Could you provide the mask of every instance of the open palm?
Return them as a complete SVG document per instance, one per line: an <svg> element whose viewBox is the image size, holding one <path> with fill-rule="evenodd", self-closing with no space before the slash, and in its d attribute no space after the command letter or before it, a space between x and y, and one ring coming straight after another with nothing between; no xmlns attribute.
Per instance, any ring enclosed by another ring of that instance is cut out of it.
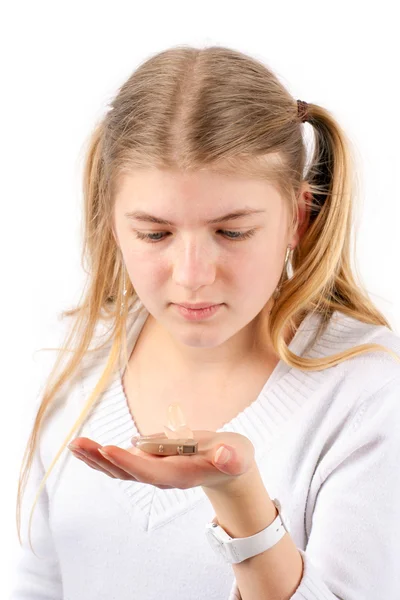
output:
<svg viewBox="0 0 400 600"><path fill-rule="evenodd" d="M71 449L75 456L86 462L90 467L103 472L110 477L125 480L131 480L150 484L163 489L185 489L200 486L217 489L222 486L229 486L229 482L242 476L255 468L254 453L254 446L248 438L240 434L231 432L216 432L204 430L195 430L192 435L198 443L198 453L189 455L158 456L146 453L133 446L127 449L123 449L117 446L108 445L103 447L96 442L85 437L77 438L73 441L73 446L86 452L86 456L77 454ZM220 465L215 462L215 454L222 445L227 446L232 453L227 463ZM108 456L102 456L98 450L106 451ZM164 433L158 433L157 437L165 437Z"/></svg>

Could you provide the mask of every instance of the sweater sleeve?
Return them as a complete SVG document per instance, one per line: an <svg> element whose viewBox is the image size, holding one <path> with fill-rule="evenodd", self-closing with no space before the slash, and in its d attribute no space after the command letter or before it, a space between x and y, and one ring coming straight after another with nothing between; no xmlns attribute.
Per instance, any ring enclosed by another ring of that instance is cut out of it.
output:
<svg viewBox="0 0 400 600"><path fill-rule="evenodd" d="M54 545L49 520L49 505L46 485L41 492L33 513L31 527L31 543L35 553L34 555L31 549L28 536L28 528L30 515L36 493L44 475L44 469L37 449L34 457L32 468L27 483L21 509L21 535L22 543L15 558L13 577L13 585L10 600L63 600L63 593L61 575L56 551Z"/></svg>
<svg viewBox="0 0 400 600"><path fill-rule="evenodd" d="M9 600L63 600L63 594L62 581L58 558L53 539L49 511L49 501L47 484L42 488L32 515L31 530L31 544L28 537L29 533L29 518L38 489L45 474L45 470L41 458L40 441L36 448L21 507L21 537L22 545L18 545L18 549L14 558L12 591ZM42 400L42 394L55 361L54 354L45 354L39 361L35 360L35 366L38 376L38 384L31 402L26 403L26 433L30 432ZM66 319L62 322L57 322L54 331L54 338L49 345L59 347L66 344L66 336L71 326L70 320ZM62 395L57 401L53 400L54 407L58 402L62 407L65 399ZM35 554L31 550L32 544ZM43 436L43 430L39 437Z"/></svg>
<svg viewBox="0 0 400 600"><path fill-rule="evenodd" d="M332 454L329 466L321 476L321 482L316 497L311 522L311 530L305 551L298 548L304 563L303 577L291 600L374 600L380 598L395 600L399 599L400 581L400 571L398 567L400 556L400 377L396 376L383 386L379 391L369 395L361 404L342 443L332 447ZM228 600L241 600L240 592L235 579Z"/></svg>

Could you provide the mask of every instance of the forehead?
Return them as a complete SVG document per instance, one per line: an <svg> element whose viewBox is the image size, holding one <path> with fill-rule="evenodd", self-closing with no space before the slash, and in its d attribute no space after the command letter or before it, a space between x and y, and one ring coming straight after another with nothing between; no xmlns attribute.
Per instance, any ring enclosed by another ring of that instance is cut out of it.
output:
<svg viewBox="0 0 400 600"><path fill-rule="evenodd" d="M270 204L275 204L280 201L280 196L276 188L270 183L262 179L246 177L238 175L224 174L209 170L204 170L188 173L176 171L153 169L135 171L121 175L119 179L115 199L117 203L122 204L128 209L145 210L150 207L173 208L188 204L193 210L198 202L200 207L235 208L242 208L250 202L260 209L260 203L265 208Z"/></svg>

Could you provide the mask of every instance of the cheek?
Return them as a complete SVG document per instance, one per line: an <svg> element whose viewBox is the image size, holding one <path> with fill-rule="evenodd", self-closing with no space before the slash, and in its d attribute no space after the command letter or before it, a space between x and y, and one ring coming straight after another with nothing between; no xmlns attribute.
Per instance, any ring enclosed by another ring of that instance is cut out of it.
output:
<svg viewBox="0 0 400 600"><path fill-rule="evenodd" d="M158 286L162 279L166 277L167 271L165 262L152 256L146 256L146 253L141 252L140 255L132 253L129 257L127 264L128 273L133 286L136 290L143 289L152 289Z"/></svg>
<svg viewBox="0 0 400 600"><path fill-rule="evenodd" d="M281 274L280 270L279 261L275 255L275 251L258 253L246 261L242 261L237 265L231 265L234 267L235 275L241 286L246 287L248 293L249 286L255 292L268 293L272 292L275 288Z"/></svg>

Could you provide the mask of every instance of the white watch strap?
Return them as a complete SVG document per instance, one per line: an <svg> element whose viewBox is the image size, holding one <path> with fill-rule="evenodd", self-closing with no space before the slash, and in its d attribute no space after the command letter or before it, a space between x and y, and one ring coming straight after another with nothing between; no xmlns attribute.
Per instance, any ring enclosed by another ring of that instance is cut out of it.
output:
<svg viewBox="0 0 400 600"><path fill-rule="evenodd" d="M232 563L239 563L245 560L261 553L273 547L285 534L288 530L281 513L281 506L279 500L274 499L273 502L278 510L278 514L274 521L267 527L263 530L255 535L244 538L233 538L217 523L216 519L207 524L207 536L211 545L218 554L222 554L227 562Z"/></svg>

